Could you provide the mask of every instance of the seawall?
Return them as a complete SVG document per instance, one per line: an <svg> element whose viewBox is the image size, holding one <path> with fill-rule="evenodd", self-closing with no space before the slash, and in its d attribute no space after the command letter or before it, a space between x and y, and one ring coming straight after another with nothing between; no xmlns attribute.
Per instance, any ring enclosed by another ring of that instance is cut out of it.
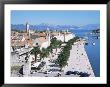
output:
<svg viewBox="0 0 110 87"><path fill-rule="evenodd" d="M95 76L93 70L89 61L89 59L86 52L84 47L85 43L86 42L82 40L77 42L72 46L72 50L70 50L70 56L68 62L68 67L67 65L64 69L64 72L70 71L74 71L85 72L91 75L90 76L90 77L94 77Z"/></svg>

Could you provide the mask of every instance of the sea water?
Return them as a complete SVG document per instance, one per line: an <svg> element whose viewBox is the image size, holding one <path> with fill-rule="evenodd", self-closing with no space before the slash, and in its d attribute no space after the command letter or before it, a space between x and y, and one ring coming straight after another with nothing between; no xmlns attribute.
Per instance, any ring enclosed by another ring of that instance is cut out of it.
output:
<svg viewBox="0 0 110 87"><path fill-rule="evenodd" d="M76 36L82 37L86 39L88 43L88 45L85 45L85 49L87 54L92 67L95 75L97 77L101 76L100 75L100 39L96 37L95 37L89 33L91 33L91 30L71 30L71 32L75 33ZM95 43L95 45L92 44Z"/></svg>

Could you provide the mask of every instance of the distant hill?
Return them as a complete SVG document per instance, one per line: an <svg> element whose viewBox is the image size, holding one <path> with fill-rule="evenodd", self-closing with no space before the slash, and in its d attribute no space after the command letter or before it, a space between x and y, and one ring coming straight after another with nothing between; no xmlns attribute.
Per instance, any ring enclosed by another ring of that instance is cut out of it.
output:
<svg viewBox="0 0 110 87"><path fill-rule="evenodd" d="M91 32L95 34L100 33L100 29L95 29L97 30L91 30L93 31Z"/></svg>
<svg viewBox="0 0 110 87"><path fill-rule="evenodd" d="M77 29L80 29L89 30L100 29L100 24L87 24L89 25L82 26Z"/></svg>
<svg viewBox="0 0 110 87"><path fill-rule="evenodd" d="M80 26L79 28L79 26L71 25L52 25L44 23L42 23L38 25L30 25L30 29L35 30L44 30L48 28L49 28L53 30L57 30L55 29L60 30L64 29L63 30L67 29L74 30L79 29L77 30L81 29L88 30L92 30L100 28L100 25L98 24L89 24L84 26ZM11 24L11 29L20 30L25 30L26 29L26 25L20 24L15 25Z"/></svg>

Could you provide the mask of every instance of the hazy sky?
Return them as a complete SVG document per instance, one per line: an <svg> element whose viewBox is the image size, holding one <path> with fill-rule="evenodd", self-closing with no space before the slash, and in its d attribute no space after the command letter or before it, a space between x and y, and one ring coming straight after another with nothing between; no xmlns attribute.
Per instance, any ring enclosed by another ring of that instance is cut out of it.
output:
<svg viewBox="0 0 110 87"><path fill-rule="evenodd" d="M39 10L41 11L35 10L14 10L12 11L11 12L11 24L26 24L24 23L29 22L29 24L39 24L44 23L63 25L67 24L72 25L80 26L90 24L100 24L100 11L96 10L90 10L90 11L85 10L79 11L81 10L77 11L79 10L74 11L76 10L69 10L65 11L67 10L61 11L63 10L58 11L58 10L55 11L51 10L53 11L45 10L44 11L42 10L43 11Z"/></svg>

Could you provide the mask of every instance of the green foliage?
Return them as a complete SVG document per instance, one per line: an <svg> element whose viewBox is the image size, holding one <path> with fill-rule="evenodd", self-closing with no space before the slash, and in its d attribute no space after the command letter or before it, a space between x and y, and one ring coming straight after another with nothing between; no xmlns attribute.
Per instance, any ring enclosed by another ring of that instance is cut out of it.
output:
<svg viewBox="0 0 110 87"><path fill-rule="evenodd" d="M38 46L36 47L35 47L31 50L31 54L38 53L42 52L40 51L40 47Z"/></svg>
<svg viewBox="0 0 110 87"><path fill-rule="evenodd" d="M11 66L11 71L16 70L17 72L20 68L20 66Z"/></svg>
<svg viewBox="0 0 110 87"><path fill-rule="evenodd" d="M66 66L68 63L67 62L69 58L70 54L70 50L72 49L72 46L74 43L75 42L80 38L78 37L74 37L76 38L71 39L67 42L65 47L63 49L60 55L59 55L56 63L58 64L62 71L62 68Z"/></svg>
<svg viewBox="0 0 110 87"><path fill-rule="evenodd" d="M56 38L52 38L54 39L51 39L51 44L49 45L53 48L51 49L59 48L61 46L62 42L62 41L56 39Z"/></svg>
<svg viewBox="0 0 110 87"><path fill-rule="evenodd" d="M47 48L48 52L52 53L52 47L50 46L48 47Z"/></svg>
<svg viewBox="0 0 110 87"><path fill-rule="evenodd" d="M31 50L31 54L34 54L35 58L35 63L37 59L37 55L41 53L40 48L38 45L37 47L35 47Z"/></svg>
<svg viewBox="0 0 110 87"><path fill-rule="evenodd" d="M48 57L49 53L49 50L44 48L42 48L42 50L40 54L40 57L43 58Z"/></svg>
<svg viewBox="0 0 110 87"><path fill-rule="evenodd" d="M46 48L42 48L42 50L40 56L42 58L44 58L48 56L50 52L51 54L53 49L57 49L57 48L61 47L62 41L60 41L55 38L53 38L52 40L51 38L51 42L50 46L45 49Z"/></svg>

